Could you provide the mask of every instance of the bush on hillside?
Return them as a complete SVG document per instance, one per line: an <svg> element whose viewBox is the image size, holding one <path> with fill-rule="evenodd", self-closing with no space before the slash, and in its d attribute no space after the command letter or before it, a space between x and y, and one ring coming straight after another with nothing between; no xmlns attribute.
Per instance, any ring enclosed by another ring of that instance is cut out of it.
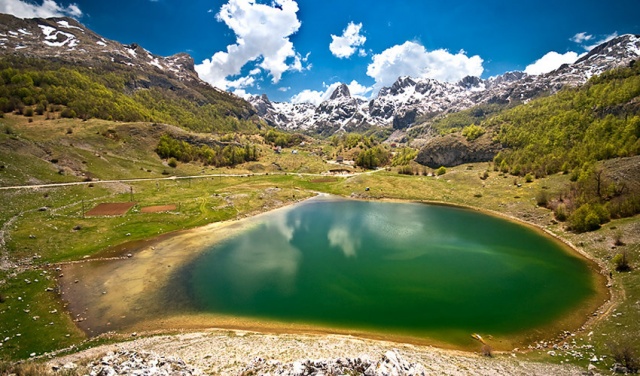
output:
<svg viewBox="0 0 640 376"><path fill-rule="evenodd" d="M611 216L603 205L596 203L591 203L589 204L584 204L574 211L568 218L571 230L579 233L596 230L600 228L600 225L609 221Z"/></svg>

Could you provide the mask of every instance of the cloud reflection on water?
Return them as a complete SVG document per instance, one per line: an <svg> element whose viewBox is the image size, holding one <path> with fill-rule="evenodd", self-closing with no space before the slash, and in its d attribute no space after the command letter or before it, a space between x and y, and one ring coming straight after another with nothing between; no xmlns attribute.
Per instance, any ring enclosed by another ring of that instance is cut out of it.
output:
<svg viewBox="0 0 640 376"><path fill-rule="evenodd" d="M266 287L276 288L280 293L288 295L294 292L295 279L298 271L302 256L301 251L290 243L297 225L288 225L286 213L279 213L274 215L259 226L263 228L253 236L244 236L237 240L237 245L226 261L226 269L243 276L240 278L232 278L228 280L229 286L238 296L244 299L248 299L262 289Z"/></svg>

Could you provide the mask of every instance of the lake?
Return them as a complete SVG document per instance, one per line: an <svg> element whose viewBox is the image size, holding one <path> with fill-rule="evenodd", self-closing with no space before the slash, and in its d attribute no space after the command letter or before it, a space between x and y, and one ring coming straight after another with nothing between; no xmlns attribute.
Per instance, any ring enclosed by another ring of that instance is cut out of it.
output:
<svg viewBox="0 0 640 376"><path fill-rule="evenodd" d="M432 339L456 345L469 344L470 333L500 337L517 336L547 325L582 307L584 302L595 295L594 278L589 265L556 240L521 224L467 209L416 203L367 202L331 198L311 200L292 208L266 215L246 230L214 245L181 269L181 277L173 279L181 291L186 291L191 309L198 311L347 330Z"/></svg>

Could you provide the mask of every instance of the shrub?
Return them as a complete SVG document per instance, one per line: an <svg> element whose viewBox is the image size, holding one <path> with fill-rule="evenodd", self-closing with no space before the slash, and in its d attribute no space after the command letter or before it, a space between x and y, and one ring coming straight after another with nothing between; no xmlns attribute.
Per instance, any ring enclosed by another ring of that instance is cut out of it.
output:
<svg viewBox="0 0 640 376"><path fill-rule="evenodd" d="M611 350L613 359L620 365L626 368L626 373L636 373L640 368L640 360L634 351L629 344L617 344L608 346Z"/></svg>
<svg viewBox="0 0 640 376"><path fill-rule="evenodd" d="M34 116L34 112L33 108L29 107L26 107L23 111L23 115L27 117L31 117Z"/></svg>
<svg viewBox="0 0 640 376"><path fill-rule="evenodd" d="M559 203L554 211L555 218L559 221L563 222L567 220L568 215L567 214L567 209L565 204L564 203Z"/></svg>
<svg viewBox="0 0 640 376"><path fill-rule="evenodd" d="M525 176L525 182L527 183L531 183L533 180L533 176L529 173L528 172Z"/></svg>
<svg viewBox="0 0 640 376"><path fill-rule="evenodd" d="M612 260L616 266L616 270L620 272L624 272L632 270L631 269L626 252L626 251L621 252L623 253L619 253L614 256Z"/></svg>
<svg viewBox="0 0 640 376"><path fill-rule="evenodd" d="M462 136L464 136L468 141L472 141L478 138L484 134L485 133L485 129L483 127L473 124L466 127L462 130Z"/></svg>
<svg viewBox="0 0 640 376"><path fill-rule="evenodd" d="M406 165L402 166L401 165L398 169L398 174L411 175L413 174L413 170L410 166Z"/></svg>
<svg viewBox="0 0 640 376"><path fill-rule="evenodd" d="M75 111L69 108L66 108L61 112L60 116L64 118L75 118L77 115Z"/></svg>
<svg viewBox="0 0 640 376"><path fill-rule="evenodd" d="M443 166L439 167L436 171L436 175L439 176L444 175L447 171L445 167Z"/></svg>
<svg viewBox="0 0 640 376"><path fill-rule="evenodd" d="M168 162L168 166L174 168L178 167L177 166L177 160L174 158L170 158Z"/></svg>
<svg viewBox="0 0 640 376"><path fill-rule="evenodd" d="M538 192L536 195L536 202L538 206L546 207L548 203L548 195L547 191L543 189L543 190L538 191Z"/></svg>
<svg viewBox="0 0 640 376"><path fill-rule="evenodd" d="M570 225L571 229L577 232L584 232L596 230L600 228L600 225L609 221L609 214L602 204L586 204L579 207L569 218Z"/></svg>
<svg viewBox="0 0 640 376"><path fill-rule="evenodd" d="M622 246L625 244L622 240L623 232L619 229L615 231L614 236L614 245L618 246Z"/></svg>

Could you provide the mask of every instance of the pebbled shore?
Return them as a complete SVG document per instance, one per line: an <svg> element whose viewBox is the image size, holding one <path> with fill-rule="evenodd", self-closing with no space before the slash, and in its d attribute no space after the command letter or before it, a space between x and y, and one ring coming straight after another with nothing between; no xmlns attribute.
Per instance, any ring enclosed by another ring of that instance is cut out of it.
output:
<svg viewBox="0 0 640 376"><path fill-rule="evenodd" d="M571 365L561 365L521 361L516 353L500 354L490 359L477 354L436 348L334 335L270 334L243 331L211 330L207 331L139 338L132 341L97 347L66 356L53 359L47 363L53 368L86 367L88 374L100 374L98 367L109 367L113 370L102 374L119 375L118 370L127 370L125 374L155 374L148 367L166 366L165 360L178 364L184 375L316 375L333 374L381 375L581 375L589 373L586 369Z"/></svg>

